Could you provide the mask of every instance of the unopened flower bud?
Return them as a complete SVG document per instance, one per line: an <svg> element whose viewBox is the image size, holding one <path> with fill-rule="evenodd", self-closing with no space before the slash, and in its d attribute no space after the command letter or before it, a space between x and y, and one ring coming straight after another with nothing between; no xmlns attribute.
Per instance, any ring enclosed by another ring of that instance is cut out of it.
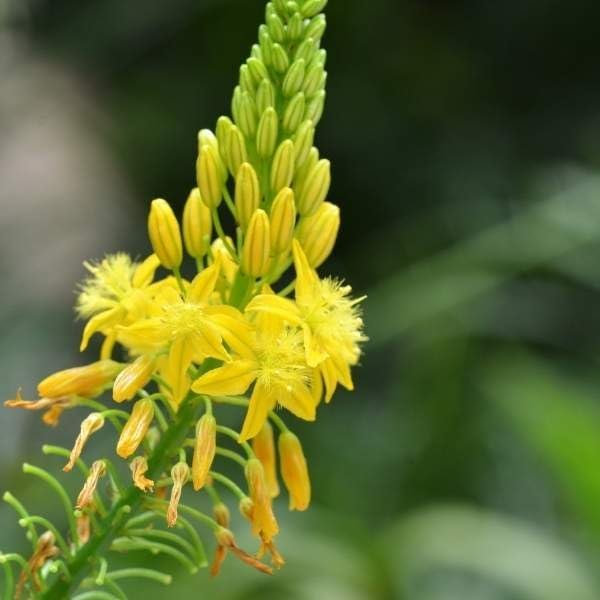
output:
<svg viewBox="0 0 600 600"><path fill-rule="evenodd" d="M283 479L290 496L289 506L290 510L297 510L302 511L307 509L310 503L311 491L311 487L306 460L299 440L297 436L289 431L286 431L279 435L278 443L280 458L281 471Z"/></svg>
<svg viewBox="0 0 600 600"><path fill-rule="evenodd" d="M216 128L216 135L219 146L218 146L220 155L226 160L228 155L226 154L228 142L229 131L233 126L233 122L229 118L225 116L221 116L217 121Z"/></svg>
<svg viewBox="0 0 600 600"><path fill-rule="evenodd" d="M248 485L250 497L253 503L252 516L252 530L254 535L259 535L265 541L270 541L278 533L279 529L278 525L272 510L271 499L269 491L267 487L262 463L256 458L252 458L247 461L245 471L246 478Z"/></svg>
<svg viewBox="0 0 600 600"><path fill-rule="evenodd" d="M304 216L308 216L314 214L323 202L328 194L331 181L330 166L330 162L325 159L321 159L311 170L308 174L305 180L298 190L297 201L297 205L299 213Z"/></svg>
<svg viewBox="0 0 600 600"><path fill-rule="evenodd" d="M303 84L303 90L307 97L311 98L319 91L324 72L323 64L317 63L308 68Z"/></svg>
<svg viewBox="0 0 600 600"><path fill-rule="evenodd" d="M288 36L290 40L296 40L300 38L303 34L304 24L302 17L300 13L297 12L292 15L288 22L287 29Z"/></svg>
<svg viewBox="0 0 600 600"><path fill-rule="evenodd" d="M239 115L238 124L245 137L252 139L256 133L257 123L257 111L255 102L248 92L243 92L242 95L238 111Z"/></svg>
<svg viewBox="0 0 600 600"><path fill-rule="evenodd" d="M312 147L314 139L315 129L311 120L304 120L298 127L294 137L295 159L295 166L297 169L301 167L306 160Z"/></svg>
<svg viewBox="0 0 600 600"><path fill-rule="evenodd" d="M293 134L297 129L303 118L305 110L305 96L303 92L298 92L288 103L284 111L282 124L285 132Z"/></svg>
<svg viewBox="0 0 600 600"><path fill-rule="evenodd" d="M256 456L262 464L264 469L265 479L269 494L273 498L279 494L279 486L276 473L276 458L274 437L272 427L268 420L267 420L258 434L252 440L252 448Z"/></svg>
<svg viewBox="0 0 600 600"><path fill-rule="evenodd" d="M296 94L301 89L305 76L306 64L305 60L301 58L302 59L295 60L290 67L282 83L282 91L285 97L290 97Z"/></svg>
<svg viewBox="0 0 600 600"><path fill-rule="evenodd" d="M273 42L268 32L266 25L262 25L259 31L259 42L262 55L264 61L266 65L271 65L273 58Z"/></svg>
<svg viewBox="0 0 600 600"><path fill-rule="evenodd" d="M198 134L198 153L200 153L203 147L210 146L214 149L217 162L222 179L225 180L226 176L226 169L220 155L220 144L218 139L210 129L201 129Z"/></svg>
<svg viewBox="0 0 600 600"><path fill-rule="evenodd" d="M273 154L278 136L278 117L274 107L267 107L263 113L260 119L257 131L256 144L258 154L262 158L268 158Z"/></svg>
<svg viewBox="0 0 600 600"><path fill-rule="evenodd" d="M271 189L273 193L279 192L282 188L290 185L294 174L294 162L295 158L294 149L294 143L289 139L285 139L278 147L273 158L271 169Z"/></svg>
<svg viewBox="0 0 600 600"><path fill-rule="evenodd" d="M199 491L205 484L212 464L215 456L216 448L216 420L212 414L204 414L197 423L196 430L196 435L192 466L192 480L194 490Z"/></svg>
<svg viewBox="0 0 600 600"><path fill-rule="evenodd" d="M105 475L106 471L106 466L104 460L97 460L92 465L89 473L82 489L78 496L76 503L76 509L82 509L88 506L92 503L94 494L98 484L99 479Z"/></svg>
<svg viewBox="0 0 600 600"><path fill-rule="evenodd" d="M294 193L290 187L284 187L276 196L271 207L270 216L271 249L274 254L280 254L286 252L290 249L295 227L296 211L294 197Z"/></svg>
<svg viewBox="0 0 600 600"><path fill-rule="evenodd" d="M219 502L213 506L213 515L215 520L220 526L224 528L228 528L230 524L230 512L227 506L223 502Z"/></svg>
<svg viewBox="0 0 600 600"><path fill-rule="evenodd" d="M246 147L244 137L242 133L238 127L234 125L230 128L227 143L227 153L228 167L232 175L236 175L242 163L248 161Z"/></svg>
<svg viewBox="0 0 600 600"><path fill-rule="evenodd" d="M314 40L310 37L306 37L296 50L294 57L295 60L303 59L307 65L317 51L317 46Z"/></svg>
<svg viewBox="0 0 600 600"><path fill-rule="evenodd" d="M325 90L321 90L309 101L306 107L304 118L307 119L311 119L316 126L320 120L323 113L326 94Z"/></svg>
<svg viewBox="0 0 600 600"><path fill-rule="evenodd" d="M254 82L248 66L249 65L245 64L240 67L239 77L240 87L242 92L246 92L250 94L254 94Z"/></svg>
<svg viewBox="0 0 600 600"><path fill-rule="evenodd" d="M176 525L178 516L178 507L181 497L183 487L187 482L190 476L190 469L186 462L178 462L171 470L171 477L173 481L173 485L172 489L166 517L168 527L173 527Z"/></svg>
<svg viewBox="0 0 600 600"><path fill-rule="evenodd" d="M139 356L122 370L116 378L113 387L113 399L117 402L121 402L132 399L138 391L144 387L150 379L154 370L155 364L155 357L145 354Z"/></svg>
<svg viewBox="0 0 600 600"><path fill-rule="evenodd" d="M267 108L275 106L275 92L272 83L268 79L264 79L258 87L256 94L256 106L258 114L262 115Z"/></svg>
<svg viewBox="0 0 600 600"><path fill-rule="evenodd" d="M84 447L91 435L103 427L105 420L103 416L99 413L95 412L89 414L82 422L80 426L80 432L71 451L69 459L67 463L63 468L63 471L67 472L71 471L82 452Z"/></svg>
<svg viewBox="0 0 600 600"><path fill-rule="evenodd" d="M305 253L310 266L315 269L321 265L330 255L335 243L339 229L340 223L340 211L338 206L328 202L324 202L314 214L301 220L296 235Z"/></svg>
<svg viewBox="0 0 600 600"><path fill-rule="evenodd" d="M236 177L235 198L236 213L237 219L243 231L247 229L249 223L252 216L259 206L261 196L259 183L257 175L254 169L250 163L245 162L241 165Z"/></svg>
<svg viewBox="0 0 600 600"><path fill-rule="evenodd" d="M238 507L240 514L250 522L252 521L252 515L254 507L254 504L249 496L245 496L240 499Z"/></svg>
<svg viewBox="0 0 600 600"><path fill-rule="evenodd" d="M289 64L289 59L287 54L283 47L278 43L273 44L272 61L273 67L275 71L281 74L287 71Z"/></svg>
<svg viewBox="0 0 600 600"><path fill-rule="evenodd" d="M136 487L144 492L152 491L154 487L154 481L146 477L145 475L148 470L148 466L147 459L142 456L136 456L129 465L132 476L133 482Z"/></svg>
<svg viewBox="0 0 600 600"><path fill-rule="evenodd" d="M267 19L267 25L269 33L272 39L276 42L280 43L284 42L285 38L285 28L280 18L275 14L271 14Z"/></svg>
<svg viewBox="0 0 600 600"><path fill-rule="evenodd" d="M255 84L259 84L262 80L268 78L268 73L266 68L264 64L259 60L255 58L250 58L247 62L248 67Z"/></svg>
<svg viewBox="0 0 600 600"><path fill-rule="evenodd" d="M51 399L75 396L93 397L99 395L107 386L111 384L115 377L123 368L122 364L109 360L102 360L84 366L66 369L55 373L47 377L38 384L37 389L40 396Z"/></svg>
<svg viewBox="0 0 600 600"><path fill-rule="evenodd" d="M319 152L317 148L313 146L309 151L305 160L301 167L299 167L295 173L294 180L294 188L298 191L302 186L306 180L307 177L319 160Z"/></svg>
<svg viewBox="0 0 600 600"><path fill-rule="evenodd" d="M326 28L326 20L325 15L321 14L314 17L308 24L305 29L304 34L307 38L309 37L313 38L317 42L322 38Z"/></svg>
<svg viewBox="0 0 600 600"><path fill-rule="evenodd" d="M151 244L155 253L164 267L170 269L176 269L181 265L182 259L182 242L179 224L171 207L164 199L156 199L152 201L148 219L148 231Z"/></svg>
<svg viewBox="0 0 600 600"><path fill-rule="evenodd" d="M214 147L210 146L203 146L200 152L196 163L197 179L198 186L202 200L210 210L218 208L222 198L222 188L224 183L219 166L220 157Z"/></svg>
<svg viewBox="0 0 600 600"><path fill-rule="evenodd" d="M185 246L188 254L194 258L202 258L208 251L212 230L212 219L210 210L202 200L199 189L194 187L190 193L184 207L183 218L183 237Z"/></svg>
<svg viewBox="0 0 600 600"><path fill-rule="evenodd" d="M130 417L123 428L117 444L116 453L123 458L127 458L135 452L143 440L154 418L154 405L151 399L143 398L134 404Z"/></svg>
<svg viewBox="0 0 600 600"><path fill-rule="evenodd" d="M261 209L257 209L251 217L245 237L242 255L242 267L245 273L255 278L265 275L268 270L271 247L270 236L270 228L269 219L266 213Z"/></svg>
<svg viewBox="0 0 600 600"><path fill-rule="evenodd" d="M303 16L309 18L315 16L323 10L327 4L327 0L306 0L302 6L302 12Z"/></svg>

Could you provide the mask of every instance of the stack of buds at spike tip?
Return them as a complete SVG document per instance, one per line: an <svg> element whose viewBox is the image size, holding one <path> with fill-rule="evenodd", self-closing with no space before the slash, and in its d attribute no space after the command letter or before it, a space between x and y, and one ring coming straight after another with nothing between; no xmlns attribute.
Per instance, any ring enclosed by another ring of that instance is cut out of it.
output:
<svg viewBox="0 0 600 600"><path fill-rule="evenodd" d="M338 206L328 202L324 202L314 214L301 220L296 232L296 237L300 243L306 255L306 257L311 267L316 269L328 258L332 251L336 241L340 225L340 211Z"/></svg>
<svg viewBox="0 0 600 600"><path fill-rule="evenodd" d="M122 430L117 445L116 451L119 456L123 458L127 458L135 452L144 439L154 418L154 406L153 401L147 398L143 398L135 403L131 412L130 416Z"/></svg>
<svg viewBox="0 0 600 600"><path fill-rule="evenodd" d="M175 215L169 204L163 199L156 199L152 201L148 219L148 233L154 252L164 267L168 269L178 269L181 264L183 257L181 234L179 224Z"/></svg>
<svg viewBox="0 0 600 600"><path fill-rule="evenodd" d="M178 507L181 497L183 487L189 479L190 475L190 469L186 462L178 462L171 470L171 476L173 483L169 504L167 510L166 519L168 527L173 527L176 525L178 516Z"/></svg>
<svg viewBox="0 0 600 600"><path fill-rule="evenodd" d="M199 189L196 187L191 190L184 207L183 218L183 237L186 250L188 254L194 258L199 259L206 255L210 246L210 241L212 233L212 219L210 210L202 200Z"/></svg>
<svg viewBox="0 0 600 600"><path fill-rule="evenodd" d="M307 509L310 503L311 493L311 487L306 460L298 437L290 431L286 431L280 434L278 441L282 476L290 497L289 504L290 510L296 510L303 511Z"/></svg>
<svg viewBox="0 0 600 600"><path fill-rule="evenodd" d="M89 414L82 422L80 426L80 432L71 451L69 459L67 463L63 468L63 471L67 472L71 471L81 454L86 443L91 435L103 427L105 420L102 414L95 412Z"/></svg>
<svg viewBox="0 0 600 600"><path fill-rule="evenodd" d="M210 469L214 460L216 449L216 420L212 414L204 414L199 420L196 427L196 434L192 466L192 481L194 490L198 491L206 484Z"/></svg>

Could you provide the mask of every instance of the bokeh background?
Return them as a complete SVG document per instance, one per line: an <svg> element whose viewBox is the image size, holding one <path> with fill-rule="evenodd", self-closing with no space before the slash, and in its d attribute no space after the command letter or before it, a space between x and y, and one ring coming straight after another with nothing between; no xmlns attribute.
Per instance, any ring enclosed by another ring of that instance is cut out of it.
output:
<svg viewBox="0 0 600 600"><path fill-rule="evenodd" d="M336 252L322 270L348 279L358 294L367 293L365 316L369 337L353 394L340 392L314 425L297 424L311 468L315 503L310 512L287 514L284 498L277 503L283 524L279 543L290 564L270 580L230 560L214 582L203 572L193 577L161 557L149 561L178 575L167 593L177 598L339 600L592 600L600 598L600 263L600 4L588 1L332 0L328 9L328 101L317 144L333 164L332 200L342 206L343 226ZM262 0L99 0L3 0L0 6L0 396L10 398L19 385L31 396L36 381L51 371L82 361L76 354L80 331L71 308L83 261L120 248L140 256L148 251L144 221L150 199L164 196L180 208L193 181L197 131L227 112L239 64L248 54L264 11ZM68 415L57 430L44 429L36 415L4 411L0 419L0 487L62 519L56 501L20 471L23 460L58 468L56 460L40 456L40 443L71 444L80 417ZM0 550L25 550L24 536L9 506L0 507ZM126 586L132 598L161 599L166 590L143 583Z"/></svg>

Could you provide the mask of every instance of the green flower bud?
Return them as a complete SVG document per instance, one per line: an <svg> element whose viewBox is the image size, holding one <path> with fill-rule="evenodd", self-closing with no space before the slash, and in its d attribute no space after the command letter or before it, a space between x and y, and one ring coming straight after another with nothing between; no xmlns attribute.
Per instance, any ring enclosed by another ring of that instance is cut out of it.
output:
<svg viewBox="0 0 600 600"><path fill-rule="evenodd" d="M294 197L294 193L290 187L284 187L276 196L271 207L270 213L271 235L271 247L274 254L280 254L289 251L292 241L294 233L296 215L296 211Z"/></svg>
<svg viewBox="0 0 600 600"><path fill-rule="evenodd" d="M226 152L228 164L227 165L231 174L235 176L243 162L247 162L247 152L244 137L239 128L234 125L230 128L227 143L227 152Z"/></svg>
<svg viewBox="0 0 600 600"><path fill-rule="evenodd" d="M280 73L284 73L288 68L289 64L289 60L288 56L286 52L280 44L276 43L273 46L272 64L276 72Z"/></svg>
<svg viewBox="0 0 600 600"><path fill-rule="evenodd" d="M224 183L219 165L220 158L215 150L213 146L207 145L202 147L197 160L197 182L203 202L211 209L217 208L222 200L222 188Z"/></svg>
<svg viewBox="0 0 600 600"><path fill-rule="evenodd" d="M306 106L305 97L303 92L298 92L289 102L286 107L283 116L283 123L282 123L284 131L290 133L294 133L300 124L303 118Z"/></svg>
<svg viewBox="0 0 600 600"><path fill-rule="evenodd" d="M231 106L231 110L234 121L237 123L239 122L240 114L240 109L242 94L242 90L240 85L235 87L232 98Z"/></svg>
<svg viewBox="0 0 600 600"><path fill-rule="evenodd" d="M310 171L307 175L305 180L297 191L297 205L299 213L303 216L313 215L324 201L329 191L331 181L330 166L330 161L322 158Z"/></svg>
<svg viewBox="0 0 600 600"><path fill-rule="evenodd" d="M251 55L250 53L251 58L253 58L263 63L263 59L262 52L259 45L257 44L253 44L251 50Z"/></svg>
<svg viewBox="0 0 600 600"><path fill-rule="evenodd" d="M241 90L253 94L254 92L254 81L249 68L247 64L245 64L240 67L240 72L239 79Z"/></svg>
<svg viewBox="0 0 600 600"><path fill-rule="evenodd" d="M219 150L222 157L226 160L226 155L227 141L230 129L233 125L232 121L226 116L222 116L217 120L216 129L216 134L217 140L219 144Z"/></svg>
<svg viewBox="0 0 600 600"><path fill-rule="evenodd" d="M247 62L248 68L254 82L254 84L258 84L264 79L268 78L268 74L267 70L265 66L261 61L254 58L250 58Z"/></svg>
<svg viewBox="0 0 600 600"><path fill-rule="evenodd" d="M275 10L282 17L280 18L285 18L287 15L287 11L286 0L273 0L272 4Z"/></svg>
<svg viewBox="0 0 600 600"><path fill-rule="evenodd" d="M262 115L267 108L275 106L275 92L272 83L267 79L263 79L258 88L256 94L256 106L258 114Z"/></svg>
<svg viewBox="0 0 600 600"><path fill-rule="evenodd" d="M327 53L325 49L319 49L314 55L309 65L308 65L307 69L309 69L315 64L320 64L324 66L325 66L327 57Z"/></svg>
<svg viewBox="0 0 600 600"><path fill-rule="evenodd" d="M285 97L290 97L297 93L301 89L305 74L306 64L303 59L299 59L291 65L283 81L282 90Z"/></svg>
<svg viewBox="0 0 600 600"><path fill-rule="evenodd" d="M277 140L278 134L278 117L274 107L268 107L263 113L258 126L256 141L257 152L261 158L268 158L273 154Z"/></svg>
<svg viewBox="0 0 600 600"><path fill-rule="evenodd" d="M307 158L314 141L315 128L311 120L305 120L300 124L294 137L295 157L295 164L296 168L301 167Z"/></svg>
<svg viewBox="0 0 600 600"><path fill-rule="evenodd" d="M304 118L307 119L311 119L316 127L323 113L326 94L324 90L321 90L310 100L306 107Z"/></svg>
<svg viewBox="0 0 600 600"><path fill-rule="evenodd" d="M261 197L259 183L257 175L250 163L244 162L239 168L236 179L235 192L235 203L237 220L244 232L247 228L252 216L259 206Z"/></svg>
<svg viewBox="0 0 600 600"><path fill-rule="evenodd" d="M259 30L259 42L263 60L266 65L271 65L273 61L273 42L271 38L265 25L261 25L261 27Z"/></svg>
<svg viewBox="0 0 600 600"><path fill-rule="evenodd" d="M310 37L317 41L321 39L325 31L326 27L326 20L325 15L319 14L312 19L306 27L304 34L306 38Z"/></svg>
<svg viewBox="0 0 600 600"><path fill-rule="evenodd" d="M319 63L315 63L307 72L303 84L303 90L308 98L310 98L319 91L323 75L325 71L323 65Z"/></svg>
<svg viewBox="0 0 600 600"><path fill-rule="evenodd" d="M285 40L285 28L282 21L277 14L272 14L268 15L267 21L267 25L269 33L271 37L275 42L279 43L283 43Z"/></svg>
<svg viewBox="0 0 600 600"><path fill-rule="evenodd" d="M302 186L308 174L313 168L317 163L319 159L319 152L317 148L313 146L310 150L307 157L301 167L299 167L295 175L294 183L294 187L298 189Z"/></svg>
<svg viewBox="0 0 600 600"><path fill-rule="evenodd" d="M327 0L307 0L303 5L301 10L304 17L308 17L309 18L315 16L323 10L327 4Z"/></svg>
<svg viewBox="0 0 600 600"><path fill-rule="evenodd" d="M300 12L295 12L288 22L288 36L290 40L297 40L302 36L304 28L304 24Z"/></svg>
<svg viewBox="0 0 600 600"><path fill-rule="evenodd" d="M277 149L274 156L271 168L271 189L273 193L279 192L282 188L290 185L294 174L294 143L289 139L282 142Z"/></svg>
<svg viewBox="0 0 600 600"><path fill-rule="evenodd" d="M251 96L246 92L242 92L242 95L238 111L239 113L239 119L238 124L243 134L248 138L253 138L256 132L257 122L257 113L255 103Z"/></svg>
<svg viewBox="0 0 600 600"><path fill-rule="evenodd" d="M260 277L266 274L269 267L271 246L270 241L270 229L269 218L263 210L259 209L255 211L250 220L247 231L242 252L242 268L245 273L255 278Z"/></svg>
<svg viewBox="0 0 600 600"><path fill-rule="evenodd" d="M299 45L294 56L295 60L304 59L307 65L317 51L317 46L312 38L308 37Z"/></svg>
<svg viewBox="0 0 600 600"><path fill-rule="evenodd" d="M336 240L340 224L340 211L338 207L328 202L324 202L316 212L311 216L302 218L298 227L296 237L300 243L305 253L310 266L316 269L326 260L331 253Z"/></svg>

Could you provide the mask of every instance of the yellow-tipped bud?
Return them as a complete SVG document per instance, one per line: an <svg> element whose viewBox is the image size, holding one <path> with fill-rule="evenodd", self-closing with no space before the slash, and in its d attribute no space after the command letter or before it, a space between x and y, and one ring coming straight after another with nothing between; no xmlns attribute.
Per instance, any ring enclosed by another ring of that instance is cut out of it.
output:
<svg viewBox="0 0 600 600"><path fill-rule="evenodd" d="M311 487L306 460L298 437L290 431L286 431L279 436L278 443L280 458L281 474L290 497L289 504L289 509L303 511L307 509L310 503L311 493Z"/></svg>
<svg viewBox="0 0 600 600"><path fill-rule="evenodd" d="M82 422L80 426L80 432L71 451L69 459L67 463L63 468L63 471L67 472L71 471L82 452L84 447L91 435L103 427L105 420L103 416L99 413L95 412L89 414Z"/></svg>
<svg viewBox="0 0 600 600"><path fill-rule="evenodd" d="M280 254L286 252L290 249L295 227L296 213L294 194L291 188L285 186L277 195L271 207L270 216L271 240L271 247L274 254Z"/></svg>
<svg viewBox="0 0 600 600"><path fill-rule="evenodd" d="M235 176L240 168L241 164L248 161L247 152L244 137L239 128L233 125L229 129L227 141L227 149L226 154L228 163L228 167L232 175Z"/></svg>
<svg viewBox="0 0 600 600"><path fill-rule="evenodd" d="M325 159L321 159L310 171L307 175L306 179L299 189L297 199L297 205L299 213L303 216L309 216L315 213L319 207L324 201L329 191L331 181L330 168L330 162Z"/></svg>
<svg viewBox="0 0 600 600"><path fill-rule="evenodd" d="M274 152L278 134L278 117L274 107L267 107L262 114L259 123L257 131L256 142L257 152L261 158L269 158Z"/></svg>
<svg viewBox="0 0 600 600"><path fill-rule="evenodd" d="M291 65L282 83L282 90L285 97L290 97L296 94L301 89L304 79L306 67L305 59L300 58Z"/></svg>
<svg viewBox="0 0 600 600"><path fill-rule="evenodd" d="M289 102L284 110L282 123L284 132L292 134L297 130L303 118L306 104L304 92L298 92Z"/></svg>
<svg viewBox="0 0 600 600"><path fill-rule="evenodd" d="M132 399L138 391L144 387L150 379L154 370L156 359L150 355L141 355L123 369L116 378L113 387L113 399L117 402L121 402Z"/></svg>
<svg viewBox="0 0 600 600"><path fill-rule="evenodd" d="M216 128L216 136L219 146L219 152L222 157L227 161L227 154L228 138L230 129L234 126L232 120L225 116L221 116L217 121Z"/></svg>
<svg viewBox="0 0 600 600"><path fill-rule="evenodd" d="M272 83L268 79L264 79L259 86L256 93L256 106L259 115L263 115L267 108L275 106L275 92Z"/></svg>
<svg viewBox="0 0 600 600"><path fill-rule="evenodd" d="M199 189L194 187L191 191L184 207L183 218L183 233L184 243L188 254L194 258L201 258L208 252L212 231L212 219L210 210L202 200Z"/></svg>
<svg viewBox="0 0 600 600"><path fill-rule="evenodd" d="M144 398L136 402L133 407L130 417L123 428L117 444L116 453L123 458L127 458L133 454L141 443L146 435L154 417L154 407L153 403L150 399Z"/></svg>
<svg viewBox="0 0 600 600"><path fill-rule="evenodd" d="M130 466L133 482L136 487L144 492L152 491L154 487L154 481L146 477L145 475L148 470L148 466L147 459L142 456L137 456L131 461Z"/></svg>
<svg viewBox="0 0 600 600"><path fill-rule="evenodd" d="M196 427L196 435L192 466L192 480L194 490L198 491L205 485L215 456L216 448L216 421L213 415L209 414L204 414L199 420Z"/></svg>
<svg viewBox="0 0 600 600"><path fill-rule="evenodd" d="M319 208L314 215L303 218L300 222L296 235L305 253L310 266L315 269L321 265L330 255L334 246L340 226L340 211L338 206L328 202L324 202Z"/></svg>
<svg viewBox="0 0 600 600"><path fill-rule="evenodd" d="M222 199L222 189L224 182L219 163L220 159L217 151L212 145L207 145L202 147L197 160L196 167L197 181L202 200L209 209L216 209L219 205Z"/></svg>
<svg viewBox="0 0 600 600"><path fill-rule="evenodd" d="M307 70L303 85L303 90L307 97L310 98L319 91L325 73L323 64L316 62Z"/></svg>
<svg viewBox="0 0 600 600"><path fill-rule="evenodd" d="M245 273L253 277L260 277L266 274L269 266L271 245L270 238L270 228L269 219L266 213L262 209L258 209L253 214L249 224L244 242L242 257L242 267Z"/></svg>
<svg viewBox="0 0 600 600"><path fill-rule="evenodd" d="M259 182L256 172L250 163L245 162L241 165L236 178L235 197L235 201L237 220L244 232L247 228L252 216L259 206L261 197Z"/></svg>
<svg viewBox="0 0 600 600"><path fill-rule="evenodd" d="M271 169L271 188L273 193L277 193L284 187L288 187L292 180L294 173L294 163L295 159L294 148L294 143L289 139L282 142L278 147L273 158Z"/></svg>
<svg viewBox="0 0 600 600"><path fill-rule="evenodd" d="M170 269L176 269L181 265L182 259L182 242L179 224L175 215L169 204L163 199L156 199L152 201L148 219L148 231L151 244L155 253L164 267Z"/></svg>
<svg viewBox="0 0 600 600"><path fill-rule="evenodd" d="M251 458L246 464L245 473L248 485L249 493L253 506L251 517L252 530L254 535L260 536L263 541L269 542L278 533L279 528L272 509L270 493L266 483L263 466L261 462L256 458Z"/></svg>
<svg viewBox="0 0 600 600"><path fill-rule="evenodd" d="M294 138L295 154L295 164L296 168L300 168L304 163L308 157L310 151L314 140L315 129L311 120L306 120L301 123Z"/></svg>
<svg viewBox="0 0 600 600"><path fill-rule="evenodd" d="M307 156L302 165L296 170L294 178L294 187L296 191L300 189L306 180L307 176L318 162L319 160L319 152L317 148L313 146L309 151Z"/></svg>
<svg viewBox="0 0 600 600"><path fill-rule="evenodd" d="M94 494L98 484L99 479L105 475L106 471L106 466L104 460L97 460L92 465L89 473L82 489L78 496L76 503L76 509L82 509L88 506L92 503Z"/></svg>
<svg viewBox="0 0 600 600"><path fill-rule="evenodd" d="M264 469L265 479L269 494L273 498L279 495L279 485L277 480L276 467L276 458L274 437L272 427L268 420L267 420L258 434L252 440L252 448L256 456L262 464Z"/></svg>
<svg viewBox="0 0 600 600"><path fill-rule="evenodd" d="M110 384L123 367L122 364L109 360L102 360L84 366L67 369L55 373L47 377L38 384L38 392L41 397L50 398L62 398L77 395L87 397L93 397L98 395Z"/></svg>
<svg viewBox="0 0 600 600"><path fill-rule="evenodd" d="M176 524L178 516L178 507L181 497L183 487L190 477L190 470L188 465L184 462L178 462L171 470L171 477L173 481L173 486L171 491L171 495L167 511L167 525L173 528Z"/></svg>

